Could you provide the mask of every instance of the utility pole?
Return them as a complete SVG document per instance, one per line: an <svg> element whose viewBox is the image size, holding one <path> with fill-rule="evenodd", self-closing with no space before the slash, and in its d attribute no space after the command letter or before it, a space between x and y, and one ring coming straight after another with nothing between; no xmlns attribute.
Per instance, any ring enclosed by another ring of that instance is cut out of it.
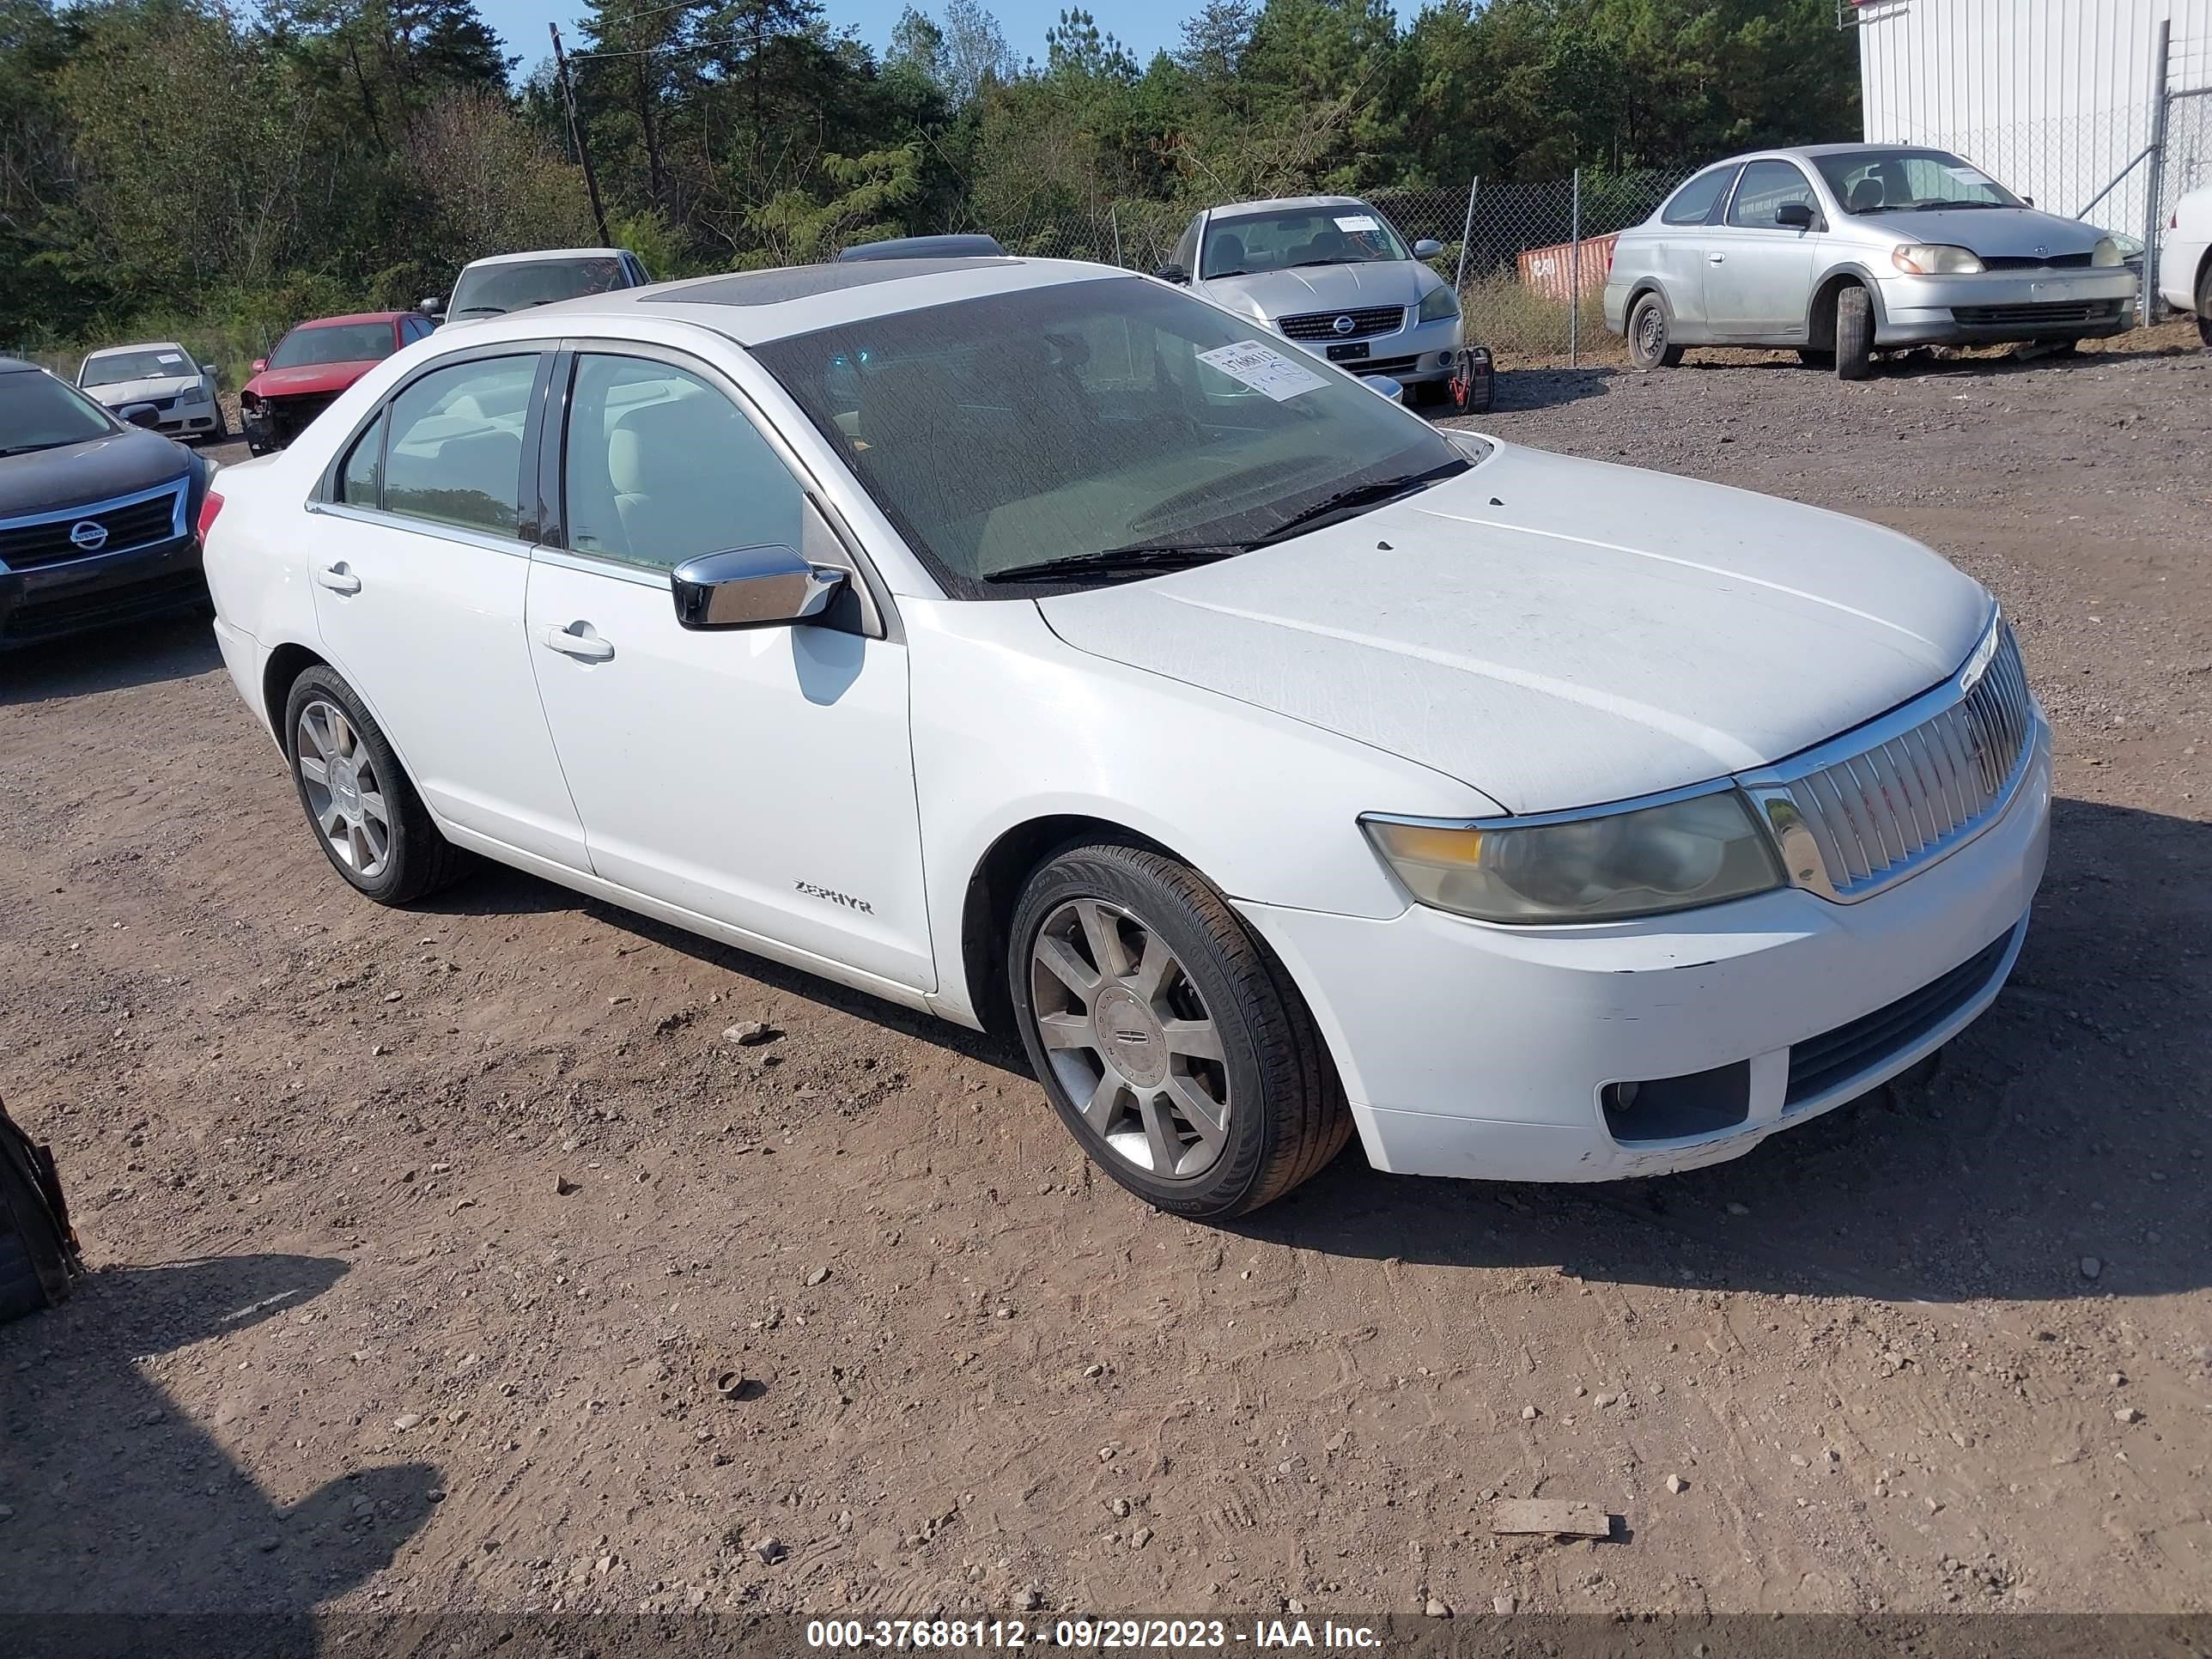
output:
<svg viewBox="0 0 2212 1659"><path fill-rule="evenodd" d="M2148 326L2156 320L2160 307L2159 266L2162 205L2170 110L2168 78L2171 20L2162 19L2156 25L2154 49L2153 79L2149 112L2151 123L2149 159L2142 226L2144 249L2142 294L2138 311L2138 325Z"/></svg>
<svg viewBox="0 0 2212 1659"><path fill-rule="evenodd" d="M603 246L612 246L612 240L606 221L596 177L577 111L571 79L557 24L549 20L549 26L568 129L581 167L597 229Z"/></svg>

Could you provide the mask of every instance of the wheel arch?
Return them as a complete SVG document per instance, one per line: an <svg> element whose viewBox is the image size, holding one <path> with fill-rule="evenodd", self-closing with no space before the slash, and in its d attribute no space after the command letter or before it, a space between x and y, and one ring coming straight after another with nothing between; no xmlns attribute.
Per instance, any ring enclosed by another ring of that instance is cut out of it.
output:
<svg viewBox="0 0 2212 1659"><path fill-rule="evenodd" d="M1141 832L1108 818L1075 811L1035 816L1002 831L984 852L969 877L962 906L960 965L969 1003L982 1030L1000 1036L1015 1036L1011 997L1001 967L1015 909L1029 877L1068 846L1108 842L1141 848L1176 860L1209 880L1202 869L1180 852Z"/></svg>
<svg viewBox="0 0 2212 1659"><path fill-rule="evenodd" d="M304 645L288 641L273 648L264 667L262 692L264 714L270 729L289 757L290 750L284 727L285 709L292 685L307 667L328 665L325 658Z"/></svg>
<svg viewBox="0 0 2212 1659"><path fill-rule="evenodd" d="M1867 290L1873 312L1877 341L1887 325L1880 286L1865 267L1855 264L1836 266L1825 273L1815 285L1808 311L1806 345L1815 349L1834 349L1838 295L1844 287L1856 285Z"/></svg>

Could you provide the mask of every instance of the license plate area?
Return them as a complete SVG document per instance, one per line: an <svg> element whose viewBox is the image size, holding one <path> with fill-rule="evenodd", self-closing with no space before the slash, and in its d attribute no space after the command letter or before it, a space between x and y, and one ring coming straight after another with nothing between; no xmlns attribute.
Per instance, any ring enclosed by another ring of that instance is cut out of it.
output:
<svg viewBox="0 0 2212 1659"><path fill-rule="evenodd" d="M1330 343L1327 348L1327 359L1332 362L1343 362L1364 360L1370 356L1370 343L1365 342Z"/></svg>

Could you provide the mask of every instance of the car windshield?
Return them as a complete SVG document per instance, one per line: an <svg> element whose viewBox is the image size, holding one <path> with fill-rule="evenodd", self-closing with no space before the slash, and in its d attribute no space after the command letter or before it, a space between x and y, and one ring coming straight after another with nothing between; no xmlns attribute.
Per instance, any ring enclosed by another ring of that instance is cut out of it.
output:
<svg viewBox="0 0 2212 1659"><path fill-rule="evenodd" d="M381 360L392 355L397 348L395 329L389 321L301 325L287 334L267 360L270 369Z"/></svg>
<svg viewBox="0 0 2212 1659"><path fill-rule="evenodd" d="M87 387L114 385L135 380L168 379L198 375L198 368L179 346L161 345L104 353L88 359L83 365L79 383Z"/></svg>
<svg viewBox="0 0 2212 1659"><path fill-rule="evenodd" d="M1327 502L1466 465L1466 453L1415 415L1283 342L1252 337L1253 326L1172 288L1126 276L1042 287L867 319L752 348L951 592L968 598L1016 597L994 574L1140 550L1150 556L1188 549L1222 557L1305 520ZM1140 573L1125 568L1066 574L1070 587Z"/></svg>
<svg viewBox="0 0 2212 1659"><path fill-rule="evenodd" d="M110 434L118 428L101 408L62 380L44 372L0 372L0 457L85 441Z"/></svg>
<svg viewBox="0 0 2212 1659"><path fill-rule="evenodd" d="M623 284L620 261L613 256L493 264L472 268L464 272L449 304L449 316L497 314L614 289Z"/></svg>
<svg viewBox="0 0 2212 1659"><path fill-rule="evenodd" d="M1873 148L1817 155L1813 158L1835 199L1851 215L1954 208L2018 208L2026 205L2002 185L1954 154L1935 149Z"/></svg>
<svg viewBox="0 0 2212 1659"><path fill-rule="evenodd" d="M1399 234L1380 215L1363 204L1352 204L1305 210L1280 210L1210 218L1206 229L1200 277L1209 278L1322 264L1405 261L1411 257Z"/></svg>

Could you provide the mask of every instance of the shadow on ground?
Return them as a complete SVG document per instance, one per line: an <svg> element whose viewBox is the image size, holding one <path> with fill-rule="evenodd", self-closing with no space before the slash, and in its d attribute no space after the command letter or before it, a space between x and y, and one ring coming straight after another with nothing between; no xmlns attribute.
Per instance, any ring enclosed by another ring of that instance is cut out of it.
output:
<svg viewBox="0 0 2212 1659"><path fill-rule="evenodd" d="M203 1391L209 1423L185 1413L146 1370L144 1359L204 1344L211 1371L237 1375L246 1363L230 1338L267 1319L288 1319L343 1276L346 1264L329 1258L270 1255L214 1258L173 1265L105 1269L88 1277L62 1308L0 1328L0 1501L8 1506L0 1614L118 1615L258 1609L258 1638L297 1634L296 1650L313 1651L309 1610L380 1571L429 1515L439 1481L436 1470L420 1462L369 1468L328 1482L291 1504L276 1501L224 1445L251 1446L267 1434L265 1378ZM76 1653L105 1653L147 1634L94 1618L51 1628Z"/></svg>
<svg viewBox="0 0 2212 1659"><path fill-rule="evenodd" d="M155 622L94 631L0 654L0 706L39 703L156 683L188 678L221 666L221 656L207 616L188 614Z"/></svg>

